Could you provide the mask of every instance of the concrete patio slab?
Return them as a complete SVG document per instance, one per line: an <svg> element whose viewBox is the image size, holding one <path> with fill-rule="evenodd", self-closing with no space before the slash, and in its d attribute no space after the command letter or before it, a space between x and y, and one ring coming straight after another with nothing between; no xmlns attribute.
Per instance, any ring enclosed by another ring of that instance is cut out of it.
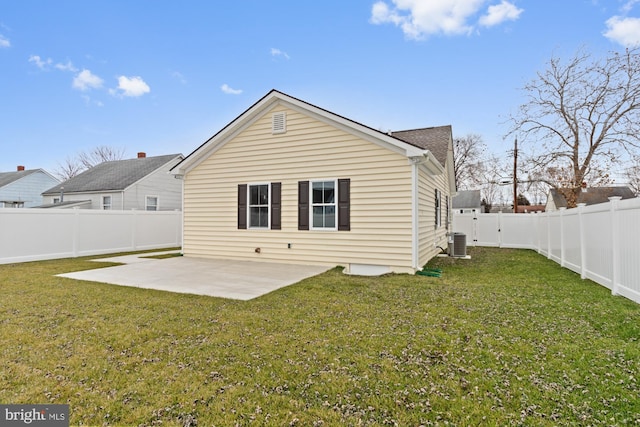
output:
<svg viewBox="0 0 640 427"><path fill-rule="evenodd" d="M163 259L154 259L144 258L156 254L145 253L133 255L98 259L93 261L116 262L125 263L125 265L61 274L57 276L68 278L127 286L242 300L249 300L300 281L304 279L327 271L331 267L261 262L208 259L185 257L175 257Z"/></svg>

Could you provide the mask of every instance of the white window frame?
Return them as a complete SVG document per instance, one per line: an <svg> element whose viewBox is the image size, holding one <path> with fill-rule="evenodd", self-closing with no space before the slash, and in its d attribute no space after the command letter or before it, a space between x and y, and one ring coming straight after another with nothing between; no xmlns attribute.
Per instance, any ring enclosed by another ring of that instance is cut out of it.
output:
<svg viewBox="0 0 640 427"><path fill-rule="evenodd" d="M102 210L112 210L112 205L113 199L111 195L106 195L101 197L102 202L101 204ZM106 200L107 198L109 201L109 203L107 205Z"/></svg>
<svg viewBox="0 0 640 427"><path fill-rule="evenodd" d="M255 182L253 183L247 183L247 229L267 230L270 229L271 219L271 182ZM256 226L251 224L251 207L264 207L264 205L251 205L251 188L257 186L267 186L268 198L266 205L267 209L267 224L262 226Z"/></svg>
<svg viewBox="0 0 640 427"><path fill-rule="evenodd" d="M327 179L317 179L309 180L309 226L310 230L325 231L338 231L338 191L339 191L337 178L329 178ZM313 187L314 183L324 183L327 182L333 182L334 186L334 203L327 203L313 204ZM314 227L314 206L334 206L334 227Z"/></svg>
<svg viewBox="0 0 640 427"><path fill-rule="evenodd" d="M148 195L146 196L145 197L145 211L159 211L159 207L160 205L159 200L159 196L155 195ZM156 202L155 206L154 204L155 209L149 209L150 205L149 204L149 200L150 198L154 198Z"/></svg>

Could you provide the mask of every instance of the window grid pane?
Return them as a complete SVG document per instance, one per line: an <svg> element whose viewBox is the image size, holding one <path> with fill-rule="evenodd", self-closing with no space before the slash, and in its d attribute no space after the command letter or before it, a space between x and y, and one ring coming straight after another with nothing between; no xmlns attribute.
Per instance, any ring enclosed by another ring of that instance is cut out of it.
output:
<svg viewBox="0 0 640 427"><path fill-rule="evenodd" d="M269 228L269 184L261 184L259 185L253 185L249 186L249 227L258 228Z"/></svg>
<svg viewBox="0 0 640 427"><path fill-rule="evenodd" d="M336 200L335 181L321 181L312 183L312 228L335 228L336 224Z"/></svg>

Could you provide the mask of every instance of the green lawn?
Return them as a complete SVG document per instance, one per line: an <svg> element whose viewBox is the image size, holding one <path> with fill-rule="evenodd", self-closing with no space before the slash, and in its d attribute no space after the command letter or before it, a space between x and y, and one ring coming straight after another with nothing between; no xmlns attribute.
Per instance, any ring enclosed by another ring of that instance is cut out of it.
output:
<svg viewBox="0 0 640 427"><path fill-rule="evenodd" d="M570 272L534 252L523 250L470 248L471 260L436 258L429 265L443 269L442 278L402 275L369 278L344 276L339 268L251 301L237 301L91 283L54 277L54 274L97 267L88 258L60 260L0 266L0 403L69 403L72 425L177 425L181 426L286 425L311 426L348 425L637 425L640 421L640 306Z"/></svg>

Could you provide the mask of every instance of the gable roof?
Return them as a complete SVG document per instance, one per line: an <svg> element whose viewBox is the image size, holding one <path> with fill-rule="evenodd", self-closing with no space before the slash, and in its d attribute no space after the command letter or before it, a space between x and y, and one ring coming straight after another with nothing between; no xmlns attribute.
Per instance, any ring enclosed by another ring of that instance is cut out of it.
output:
<svg viewBox="0 0 640 427"><path fill-rule="evenodd" d="M295 110L350 133L399 153L408 157L423 157L427 166L442 172L445 168L449 141L451 137L451 126L419 129L394 133L385 133L329 111L273 89L247 109L243 113L206 141L170 170L175 174L183 174L192 169L260 117L267 111L277 105L284 105L288 108ZM449 132L447 140L446 132Z"/></svg>
<svg viewBox="0 0 640 427"><path fill-rule="evenodd" d="M447 160L449 145L452 134L452 128L450 124L445 126L432 127L410 130L390 132L391 136L395 137L408 143L432 152L441 164L445 166Z"/></svg>
<svg viewBox="0 0 640 427"><path fill-rule="evenodd" d="M139 158L115 161L104 162L93 167L44 192L44 195L59 193L64 189L64 193L79 193L109 191L121 191L155 171L172 160L182 156L181 154L172 154L160 156Z"/></svg>
<svg viewBox="0 0 640 427"><path fill-rule="evenodd" d="M10 172L4 172L0 173L0 188L10 184L22 178L37 172L40 171L45 172L41 169L34 169L30 170L26 170Z"/></svg>
<svg viewBox="0 0 640 427"><path fill-rule="evenodd" d="M626 186L615 186L611 187L593 187L587 188L579 193L577 203L585 203L586 205L590 205L609 202L609 197L619 196L623 199L627 199L636 197L632 190ZM552 198L556 208L567 207L567 201L563 194L557 189L553 188L548 192Z"/></svg>

